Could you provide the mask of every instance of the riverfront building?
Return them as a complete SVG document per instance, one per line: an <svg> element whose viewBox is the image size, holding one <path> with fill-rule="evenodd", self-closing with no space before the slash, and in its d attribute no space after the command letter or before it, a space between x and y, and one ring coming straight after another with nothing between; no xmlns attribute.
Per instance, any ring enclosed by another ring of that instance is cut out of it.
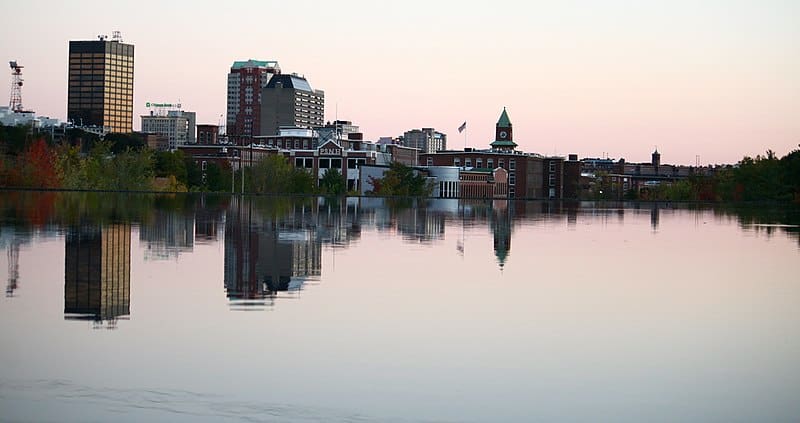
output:
<svg viewBox="0 0 800 423"><path fill-rule="evenodd" d="M154 114L141 116L141 128L142 132L163 135L167 137L168 141L168 147L170 151L175 151L179 145L196 143L196 113L177 110L168 111L166 115L160 115Z"/></svg>
<svg viewBox="0 0 800 423"><path fill-rule="evenodd" d="M242 136L250 137L261 134L261 90L266 87L272 77L280 74L281 71L277 61L262 61L250 59L246 61L235 61L230 69L227 82L227 134L233 138Z"/></svg>
<svg viewBox="0 0 800 423"><path fill-rule="evenodd" d="M268 136L276 135L281 127L318 128L324 126L324 91L313 89L305 77L297 74L282 74L273 76L261 92L261 130L256 134Z"/></svg>
<svg viewBox="0 0 800 423"><path fill-rule="evenodd" d="M110 42L105 36L100 36L98 40L80 41L69 41L68 95L67 104L67 119L76 125L104 127L105 132L132 133L133 112L134 45L123 43L117 32Z"/></svg>
<svg viewBox="0 0 800 423"><path fill-rule="evenodd" d="M504 109L496 125L495 140L490 143L490 149L483 150L471 148L460 150L450 150L420 154L420 164L424 166L451 166L460 168L464 171L475 169L494 170L502 167L507 173L505 192L508 198L554 198L564 198L564 157L548 157L533 153L526 153L516 150L517 145L514 141L511 122L505 109ZM465 191L462 186L460 193L461 197L476 196L483 196L483 191L473 189ZM474 185L479 176L463 172L469 185ZM493 188L491 197L495 197L504 191L504 187L498 186L495 191ZM486 180L495 180L495 176L485 175Z"/></svg>

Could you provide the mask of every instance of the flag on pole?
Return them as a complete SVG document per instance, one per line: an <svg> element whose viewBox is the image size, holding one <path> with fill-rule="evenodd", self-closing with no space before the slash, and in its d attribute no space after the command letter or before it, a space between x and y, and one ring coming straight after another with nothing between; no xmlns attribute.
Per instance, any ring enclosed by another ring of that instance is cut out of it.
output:
<svg viewBox="0 0 800 423"><path fill-rule="evenodd" d="M459 133L463 132L466 128L467 122L466 124L466 120L463 124L458 127L458 131Z"/></svg>

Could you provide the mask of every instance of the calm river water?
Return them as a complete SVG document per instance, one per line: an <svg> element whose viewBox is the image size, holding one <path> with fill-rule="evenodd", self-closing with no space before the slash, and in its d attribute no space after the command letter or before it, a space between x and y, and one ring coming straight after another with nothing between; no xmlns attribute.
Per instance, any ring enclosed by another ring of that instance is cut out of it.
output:
<svg viewBox="0 0 800 423"><path fill-rule="evenodd" d="M270 197L176 196L1 192L0 197L0 283L7 285L0 303L0 421L245 421L249 422L376 421L762 422L800 422L800 232L798 210L729 210L661 204L615 204L433 200L416 202L361 198L338 200Z"/></svg>

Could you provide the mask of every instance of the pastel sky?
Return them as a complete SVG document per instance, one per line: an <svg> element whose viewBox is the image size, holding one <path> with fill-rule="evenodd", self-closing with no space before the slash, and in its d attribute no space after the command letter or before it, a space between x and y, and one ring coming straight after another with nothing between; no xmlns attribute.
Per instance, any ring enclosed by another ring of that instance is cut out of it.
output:
<svg viewBox="0 0 800 423"><path fill-rule="evenodd" d="M800 145L800 2L792 0L712 1L420 1L384 2L353 0L331 2L303 1L60 1L5 1L0 16L0 59L24 64L23 105L39 114L65 119L68 42L121 30L124 40L135 45L134 128L139 128L146 101L181 102L186 110L197 111L199 123L218 123L226 108L226 76L233 60L277 60L284 72L304 73L313 87L326 91L326 119L353 120L369 139L399 135L411 128L433 127L447 134L450 148L462 148L466 141L456 128L467 120L467 146L484 148L494 139L494 126L503 107L507 107L520 150L547 154L622 157L629 161L648 161L656 145L664 163L701 164L729 163L773 149L780 157ZM10 72L7 68L7 82L0 85L3 104L9 95Z"/></svg>

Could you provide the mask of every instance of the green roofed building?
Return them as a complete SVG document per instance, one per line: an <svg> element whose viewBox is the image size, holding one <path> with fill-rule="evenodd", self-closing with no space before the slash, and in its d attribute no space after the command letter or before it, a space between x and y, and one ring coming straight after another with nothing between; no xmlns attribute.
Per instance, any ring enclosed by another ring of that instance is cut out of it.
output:
<svg viewBox="0 0 800 423"><path fill-rule="evenodd" d="M496 125L496 136L495 141L490 144L491 148L496 151L503 152L512 152L516 149L517 145L513 140L512 126L505 107L504 108Z"/></svg>

